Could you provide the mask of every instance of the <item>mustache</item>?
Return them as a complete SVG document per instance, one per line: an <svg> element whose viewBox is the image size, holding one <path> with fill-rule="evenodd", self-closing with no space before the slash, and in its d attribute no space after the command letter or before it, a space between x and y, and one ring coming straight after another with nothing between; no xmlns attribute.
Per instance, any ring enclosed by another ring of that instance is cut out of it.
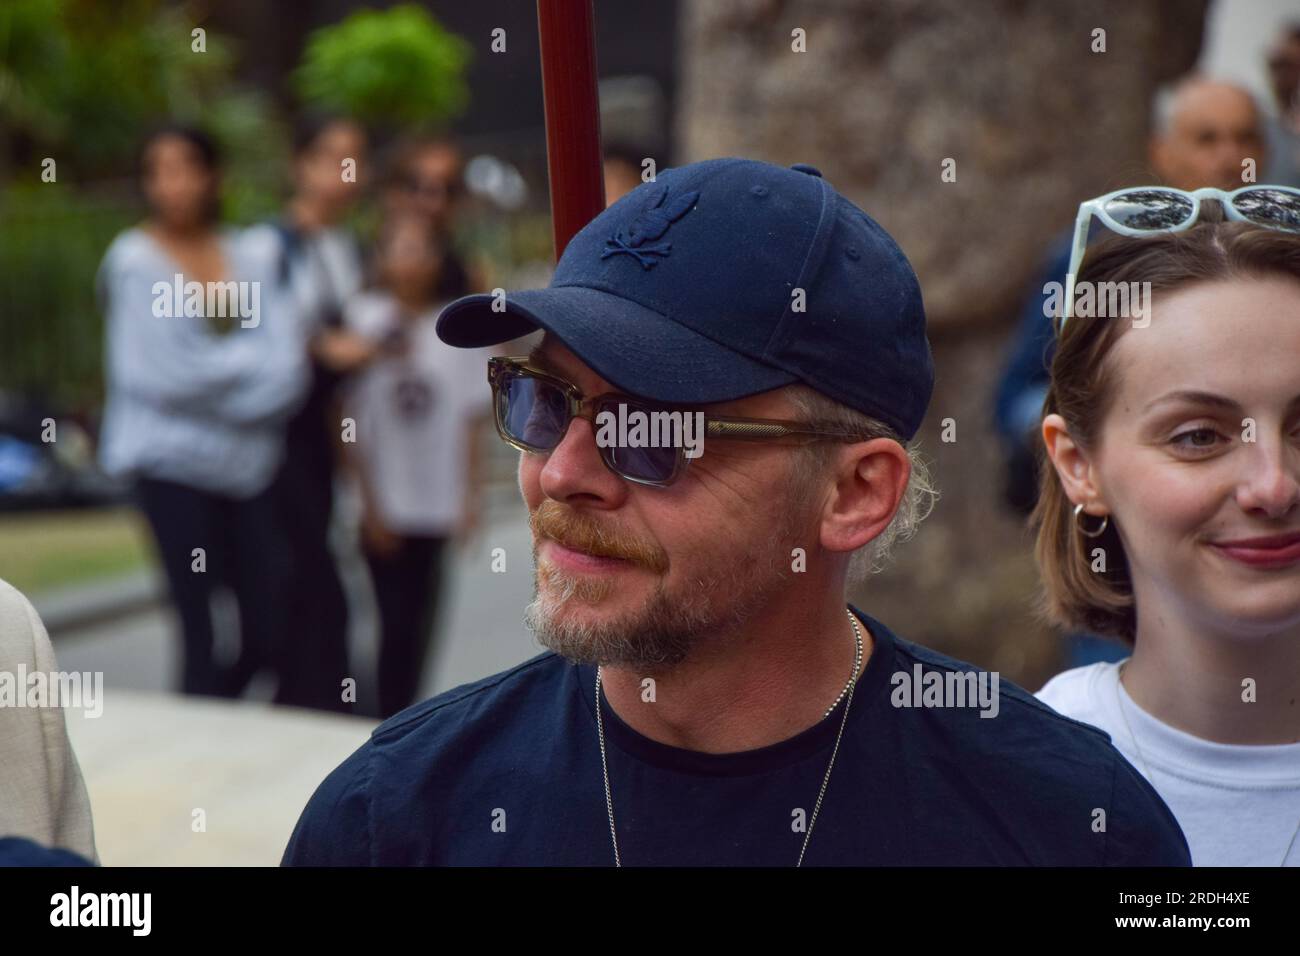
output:
<svg viewBox="0 0 1300 956"><path fill-rule="evenodd" d="M623 559L660 574L668 569L668 555L654 542L628 534L553 500L544 500L530 515L529 522L535 543L544 538L549 538L568 548L597 556Z"/></svg>

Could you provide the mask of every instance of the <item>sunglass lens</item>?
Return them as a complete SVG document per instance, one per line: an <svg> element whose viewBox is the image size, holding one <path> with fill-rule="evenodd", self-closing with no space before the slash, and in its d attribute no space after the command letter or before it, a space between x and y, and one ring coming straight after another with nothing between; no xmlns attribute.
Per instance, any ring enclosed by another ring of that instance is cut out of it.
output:
<svg viewBox="0 0 1300 956"><path fill-rule="evenodd" d="M623 447L613 446L602 450L607 460L616 473L631 479L659 484L667 482L672 478L677 463L678 451L675 447Z"/></svg>
<svg viewBox="0 0 1300 956"><path fill-rule="evenodd" d="M1116 223L1137 230L1160 230L1178 226L1190 220L1194 211L1194 203L1186 196L1163 190L1132 190L1108 200L1105 205L1105 211Z"/></svg>
<svg viewBox="0 0 1300 956"><path fill-rule="evenodd" d="M665 438L671 439L671 430L666 437L655 425L657 414L666 410L647 405L613 399L597 403L596 421L614 423L621 421L629 423L625 435L617 429L612 429L614 441L604 444L599 431L597 437L604 460L615 473L632 480L654 484L667 484L673 479L678 461L679 449L669 443L662 443ZM635 429L631 423L642 422L642 429ZM634 444L630 443L640 431L641 439ZM629 442L620 444L626 438Z"/></svg>
<svg viewBox="0 0 1300 956"><path fill-rule="evenodd" d="M1300 195L1284 190L1262 188L1238 194L1233 200L1233 207L1249 221L1266 226L1292 231L1300 231Z"/></svg>
<svg viewBox="0 0 1300 956"><path fill-rule="evenodd" d="M562 438L568 423L568 412L566 396L560 389L548 382L524 375L510 374L503 377L498 394L498 412L503 428L512 439L532 448L547 450L554 448Z"/></svg>

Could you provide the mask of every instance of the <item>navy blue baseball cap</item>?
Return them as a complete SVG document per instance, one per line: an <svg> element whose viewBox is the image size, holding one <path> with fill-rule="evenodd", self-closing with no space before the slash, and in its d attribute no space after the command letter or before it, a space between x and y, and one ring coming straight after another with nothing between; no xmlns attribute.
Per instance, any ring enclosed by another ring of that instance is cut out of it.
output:
<svg viewBox="0 0 1300 956"><path fill-rule="evenodd" d="M815 168L801 164L786 168L754 160L722 158L667 169L619 199L576 234L565 249L548 288L507 293L495 312L492 293L465 296L447 305L438 316L437 335L450 346L476 348L509 341L541 328L553 334L588 366L621 391L663 403L710 403L732 400L798 382L887 424L910 440L921 425L933 390L933 368L919 283L905 255L880 225L832 188Z"/></svg>

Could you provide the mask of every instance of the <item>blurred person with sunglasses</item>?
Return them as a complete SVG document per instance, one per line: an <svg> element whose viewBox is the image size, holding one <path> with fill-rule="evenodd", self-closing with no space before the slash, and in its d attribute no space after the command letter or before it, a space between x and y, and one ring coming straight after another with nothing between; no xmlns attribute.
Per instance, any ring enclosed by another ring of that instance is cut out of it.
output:
<svg viewBox="0 0 1300 956"><path fill-rule="evenodd" d="M453 140L445 138L415 138L398 144L389 162L383 194L384 213L387 218L413 214L425 217L433 227L434 234L442 249L442 266L437 280L436 295L444 302L482 289L481 281L463 260L456 246L456 221L465 193L463 158L460 148Z"/></svg>
<svg viewBox="0 0 1300 956"><path fill-rule="evenodd" d="M407 212L382 225L375 250L376 286L355 297L345 309L345 326L376 346L380 355L346 387L342 414L355 422L355 442L343 442L345 462L360 491L362 543L380 618L377 694L377 714L386 719L413 703L429 656L443 578L444 554L451 539L464 540L477 528L482 480L481 422L490 409L490 395L483 385L482 367L490 352L457 351L439 340L434 329L439 308L447 302L437 296L443 252L428 218Z"/></svg>
<svg viewBox="0 0 1300 956"><path fill-rule="evenodd" d="M811 168L720 158L664 171L602 212L569 242L549 288L511 293L499 312L489 294L458 299L440 313L437 332L448 344L475 349L544 330L531 356L489 363L497 428L520 453L519 483L534 533L535 596L524 618L547 651L515 668L439 695L388 721L317 788L283 856L289 865L835 865L840 864L1187 865L1186 844L1166 806L1099 732L1064 719L996 676L918 646L846 601L846 590L883 564L894 541L911 535L935 497L915 442L932 392L934 375L919 285L906 257L885 231ZM704 444L685 440L688 420Z"/></svg>
<svg viewBox="0 0 1300 956"><path fill-rule="evenodd" d="M1083 285L1145 283L1151 293L1138 316L1088 314L1067 290L1041 430L1043 447L1042 490L1034 519L1047 615L1058 624L1111 635L1127 647L1124 659L1074 668L1052 678L1037 695L1059 712L1101 728L1168 803L1185 834L1196 866L1300 866L1300 478L1300 190L1270 185L1188 193L1155 186L1118 191L1081 204L1069 272ZM1097 216L1118 235L1083 255L1089 219Z"/></svg>

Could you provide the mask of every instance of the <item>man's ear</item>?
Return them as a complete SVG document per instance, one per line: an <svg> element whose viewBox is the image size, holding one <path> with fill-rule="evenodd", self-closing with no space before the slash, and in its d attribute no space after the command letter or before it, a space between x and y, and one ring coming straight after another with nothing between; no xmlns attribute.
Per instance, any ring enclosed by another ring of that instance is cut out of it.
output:
<svg viewBox="0 0 1300 956"><path fill-rule="evenodd" d="M1045 417L1041 426L1043 440L1050 460L1055 469L1066 495L1073 504L1083 504L1086 513L1098 516L1106 515L1109 510L1096 479L1095 467L1085 451L1071 438L1065 421L1061 415L1053 413Z"/></svg>
<svg viewBox="0 0 1300 956"><path fill-rule="evenodd" d="M832 552L852 552L880 535L893 519L910 478L911 463L906 452L898 442L886 437L852 444L842 449L836 461L832 477L835 483L827 497L823 512L820 533L821 545Z"/></svg>

